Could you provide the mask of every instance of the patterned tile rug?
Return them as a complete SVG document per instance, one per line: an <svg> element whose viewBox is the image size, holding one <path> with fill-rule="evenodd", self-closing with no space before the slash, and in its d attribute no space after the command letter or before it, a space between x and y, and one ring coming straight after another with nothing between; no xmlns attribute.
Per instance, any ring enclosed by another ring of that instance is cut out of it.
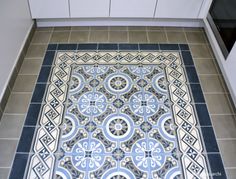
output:
<svg viewBox="0 0 236 179"><path fill-rule="evenodd" d="M158 44L49 44L32 99L11 173L11 178L27 178L32 179L39 178L74 179L78 178L93 179L158 179L177 179L182 178L191 179L226 178L219 152L205 102L191 55L188 46L184 44L174 44L168 45Z"/></svg>

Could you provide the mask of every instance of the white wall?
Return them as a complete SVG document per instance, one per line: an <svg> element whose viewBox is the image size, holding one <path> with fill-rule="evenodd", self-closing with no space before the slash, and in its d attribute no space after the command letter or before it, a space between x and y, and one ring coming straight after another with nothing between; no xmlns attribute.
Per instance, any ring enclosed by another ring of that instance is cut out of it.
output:
<svg viewBox="0 0 236 179"><path fill-rule="evenodd" d="M232 91L231 94L235 104L236 106L236 43L235 43L229 55L224 63L223 67L229 82L230 82L231 90Z"/></svg>
<svg viewBox="0 0 236 179"><path fill-rule="evenodd" d="M0 100L1 100L7 85L9 79L16 63L21 50L33 23L29 10L28 5L28 0L1 0L0 3Z"/></svg>

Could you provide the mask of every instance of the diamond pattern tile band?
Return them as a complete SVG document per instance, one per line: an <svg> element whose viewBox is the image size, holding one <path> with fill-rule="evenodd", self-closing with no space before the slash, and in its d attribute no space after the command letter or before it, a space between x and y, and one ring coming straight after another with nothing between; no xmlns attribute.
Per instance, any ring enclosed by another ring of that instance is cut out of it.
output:
<svg viewBox="0 0 236 179"><path fill-rule="evenodd" d="M139 178L149 179L154 178L190 178L212 178L210 163L207 156L207 151L199 122L191 86L191 82L184 63L186 59L182 59L184 52L177 50L166 50L162 51L156 50L82 50L61 50L53 51L51 62L43 61L52 65L48 73L48 81L43 81L46 85L38 119L38 126L35 130L34 138L31 149L32 153L28 160L25 174L25 178L49 178L68 179L73 178L116 179L120 178L124 179ZM44 79L42 75L39 79Z"/></svg>

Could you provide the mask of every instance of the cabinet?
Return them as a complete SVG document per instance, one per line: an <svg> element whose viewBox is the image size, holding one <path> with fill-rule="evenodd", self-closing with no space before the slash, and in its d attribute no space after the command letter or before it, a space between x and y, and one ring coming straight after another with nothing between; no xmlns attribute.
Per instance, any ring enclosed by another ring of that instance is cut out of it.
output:
<svg viewBox="0 0 236 179"><path fill-rule="evenodd" d="M72 18L91 17L91 18L100 17L109 17L109 8L110 0L69 0L70 2L70 13Z"/></svg>
<svg viewBox="0 0 236 179"><path fill-rule="evenodd" d="M69 16L69 9L68 0L29 0L29 2L32 18L68 18Z"/></svg>
<svg viewBox="0 0 236 179"><path fill-rule="evenodd" d="M113 17L126 17L130 18L134 17L145 18L153 18L155 10L156 2L156 0L111 0L111 11L110 16Z"/></svg>
<svg viewBox="0 0 236 179"><path fill-rule="evenodd" d="M198 18L198 14L199 14L201 6L203 2L203 0L158 0L158 2L155 15L156 18L196 18L194 19Z"/></svg>

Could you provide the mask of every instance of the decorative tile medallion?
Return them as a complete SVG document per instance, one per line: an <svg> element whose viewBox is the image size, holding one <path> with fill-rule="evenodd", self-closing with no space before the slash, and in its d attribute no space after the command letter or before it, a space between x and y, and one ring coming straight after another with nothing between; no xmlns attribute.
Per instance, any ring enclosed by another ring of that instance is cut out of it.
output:
<svg viewBox="0 0 236 179"><path fill-rule="evenodd" d="M180 50L149 50L144 50L60 50L54 51L55 55L44 95L31 149L32 153L28 160L25 174L25 178L42 178L73 179L77 178L94 179L142 179L162 178L168 179L187 178L206 179L212 177L204 142L194 102L190 85L182 57L185 53Z"/></svg>

